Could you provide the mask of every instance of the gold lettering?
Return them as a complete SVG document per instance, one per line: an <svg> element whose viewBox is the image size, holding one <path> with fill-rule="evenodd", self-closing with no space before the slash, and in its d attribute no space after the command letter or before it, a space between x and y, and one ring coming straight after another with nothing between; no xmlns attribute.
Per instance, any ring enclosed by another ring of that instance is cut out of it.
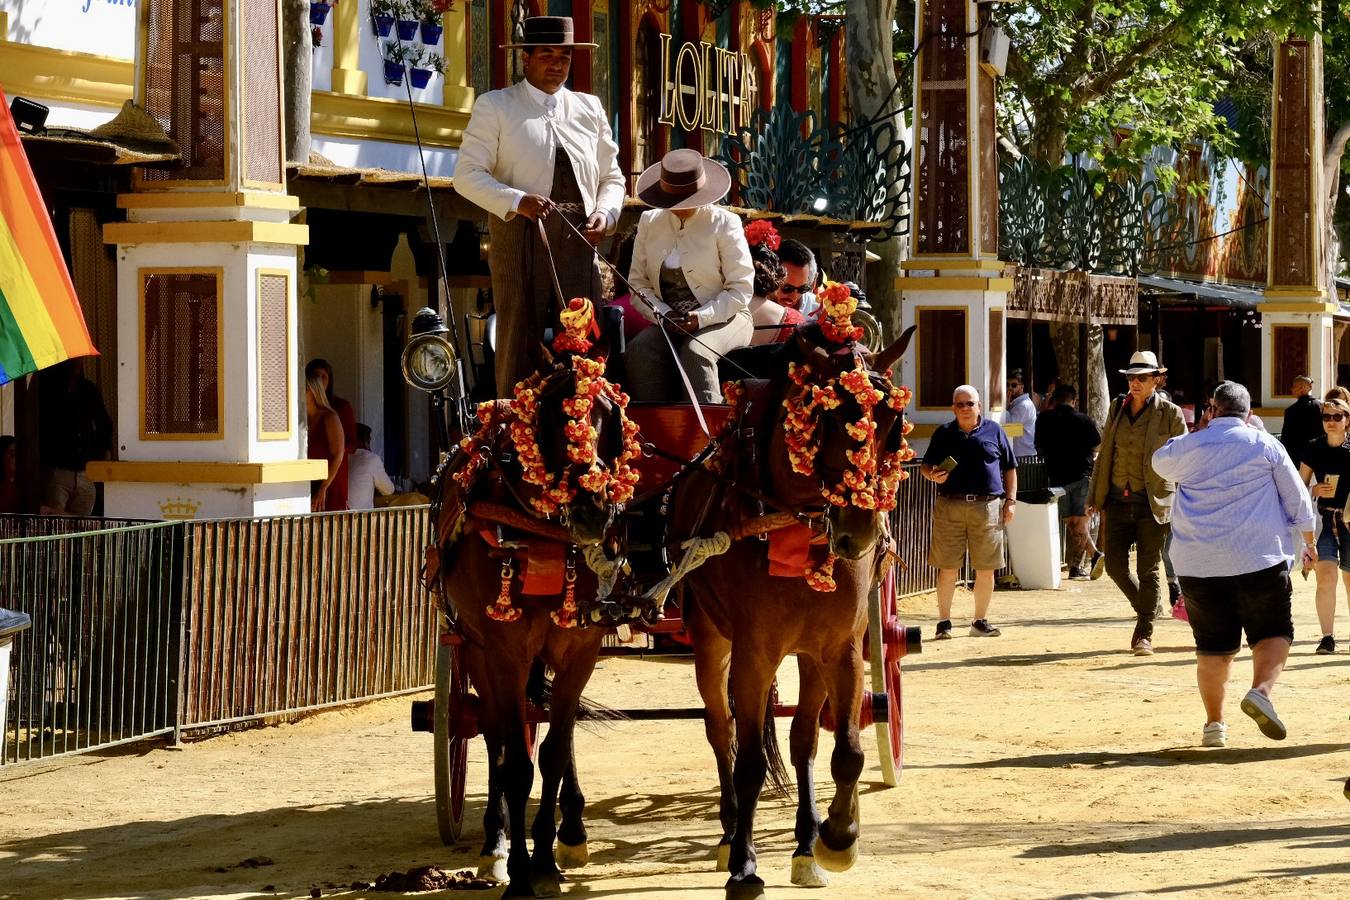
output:
<svg viewBox="0 0 1350 900"><path fill-rule="evenodd" d="M704 131L721 131L717 124L718 116L718 98L722 91L722 68L721 64L722 51L705 41L698 44L703 53L703 112L702 123Z"/></svg>
<svg viewBox="0 0 1350 900"><path fill-rule="evenodd" d="M684 43L677 54L675 67L676 85L675 109L681 128L688 131L699 129L701 122L701 110L703 95L703 73L697 48L691 43ZM690 78L686 79L685 63L688 57ZM692 100L692 112L689 104L687 100Z"/></svg>
<svg viewBox="0 0 1350 900"><path fill-rule="evenodd" d="M688 131L700 129L725 134L734 134L749 122L756 106L757 76L747 53L730 51L702 41L683 43L671 63L672 35L660 34L661 75L658 122Z"/></svg>
<svg viewBox="0 0 1350 900"><path fill-rule="evenodd" d="M672 73L670 62L670 47L672 36L663 32L660 36L660 54L662 79L660 91L658 122L668 125L674 125L675 112L674 108L677 94L678 73Z"/></svg>

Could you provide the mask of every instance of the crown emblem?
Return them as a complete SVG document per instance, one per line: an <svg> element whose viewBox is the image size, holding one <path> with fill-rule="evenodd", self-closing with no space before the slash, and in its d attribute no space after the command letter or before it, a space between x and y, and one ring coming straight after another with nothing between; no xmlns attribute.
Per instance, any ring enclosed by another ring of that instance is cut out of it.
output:
<svg viewBox="0 0 1350 900"><path fill-rule="evenodd" d="M194 519L201 506L201 502L180 497L175 498L169 498L159 503L159 509L163 518L167 520L187 520Z"/></svg>

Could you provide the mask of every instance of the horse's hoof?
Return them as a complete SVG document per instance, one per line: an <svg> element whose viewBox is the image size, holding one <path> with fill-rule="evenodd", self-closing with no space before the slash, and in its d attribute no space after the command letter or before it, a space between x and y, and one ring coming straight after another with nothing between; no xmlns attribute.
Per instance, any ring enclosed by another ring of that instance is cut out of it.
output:
<svg viewBox="0 0 1350 900"><path fill-rule="evenodd" d="M557 873L542 873L531 875L530 880L533 896L538 898L557 897L561 895L561 875Z"/></svg>
<svg viewBox="0 0 1350 900"><path fill-rule="evenodd" d="M720 843L717 848L717 871L722 872L729 871L730 847L730 843Z"/></svg>
<svg viewBox="0 0 1350 900"><path fill-rule="evenodd" d="M792 866L791 883L796 886L809 887L824 887L829 885L829 878L817 863L814 857L809 855L801 855L792 857Z"/></svg>
<svg viewBox="0 0 1350 900"><path fill-rule="evenodd" d="M509 877L506 857L479 856L477 878L493 881L499 883L504 883L508 881Z"/></svg>
<svg viewBox="0 0 1350 900"><path fill-rule="evenodd" d="M854 840L850 845L839 850L835 850L829 847L818 837L813 845L812 852L820 866L827 871L836 872L848 871L856 862L858 855L858 841Z"/></svg>
<svg viewBox="0 0 1350 900"><path fill-rule="evenodd" d="M764 881L756 875L752 874L738 878L732 878L725 884L725 900L761 900L766 897Z"/></svg>
<svg viewBox="0 0 1350 900"><path fill-rule="evenodd" d="M586 841L574 846L565 844L560 841L556 844L555 853L555 859L559 867L565 870L580 868L586 865L589 860L588 846Z"/></svg>
<svg viewBox="0 0 1350 900"><path fill-rule="evenodd" d="M536 896L533 890L527 883L523 885L513 882L506 887L501 896L505 900L505 898L528 898Z"/></svg>

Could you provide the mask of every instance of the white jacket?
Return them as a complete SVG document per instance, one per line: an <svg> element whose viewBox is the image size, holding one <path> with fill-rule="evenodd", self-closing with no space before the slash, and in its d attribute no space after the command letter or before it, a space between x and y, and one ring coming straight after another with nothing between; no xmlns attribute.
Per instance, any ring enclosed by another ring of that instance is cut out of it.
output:
<svg viewBox="0 0 1350 900"><path fill-rule="evenodd" d="M698 313L701 329L725 322L738 313L747 312L753 292L754 269L740 217L723 207L711 205L699 208L685 223L669 210L655 209L643 213L638 226L628 280L633 288L652 297L657 310L663 314L670 313L670 307L661 299L659 284L662 264L673 248L679 251L680 266L691 291L701 304ZM633 306L651 321L656 318L644 302L635 298Z"/></svg>
<svg viewBox="0 0 1350 900"><path fill-rule="evenodd" d="M525 80L510 87L488 92L478 97L463 135L454 173L454 188L460 195L505 221L513 218L520 198L529 193L549 196L553 182L555 145L566 150L589 214L599 211L607 213L610 231L616 226L625 191L625 180L618 163L618 147L612 138L609 122L598 97L561 88L555 95L559 101L556 113L551 119L530 93Z"/></svg>

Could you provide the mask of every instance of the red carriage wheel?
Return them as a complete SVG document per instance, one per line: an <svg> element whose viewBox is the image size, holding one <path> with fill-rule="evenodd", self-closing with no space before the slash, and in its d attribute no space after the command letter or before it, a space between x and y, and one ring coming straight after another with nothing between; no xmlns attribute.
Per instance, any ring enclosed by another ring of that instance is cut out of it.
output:
<svg viewBox="0 0 1350 900"><path fill-rule="evenodd" d="M871 690L875 693L885 692L887 696L887 720L874 722L883 781L888 786L898 785L901 769L903 734L901 711L901 688L899 662L895 659L889 659L884 639L887 623L894 620L897 614L895 573L892 567L879 587L873 588L869 595L868 653L870 660Z"/></svg>
<svg viewBox="0 0 1350 900"><path fill-rule="evenodd" d="M443 635L437 651L434 729L436 810L439 833L444 844L449 845L457 842L462 831L466 801L467 760L469 737L465 736L458 723L469 705L467 676L456 645L446 641L447 635Z"/></svg>

